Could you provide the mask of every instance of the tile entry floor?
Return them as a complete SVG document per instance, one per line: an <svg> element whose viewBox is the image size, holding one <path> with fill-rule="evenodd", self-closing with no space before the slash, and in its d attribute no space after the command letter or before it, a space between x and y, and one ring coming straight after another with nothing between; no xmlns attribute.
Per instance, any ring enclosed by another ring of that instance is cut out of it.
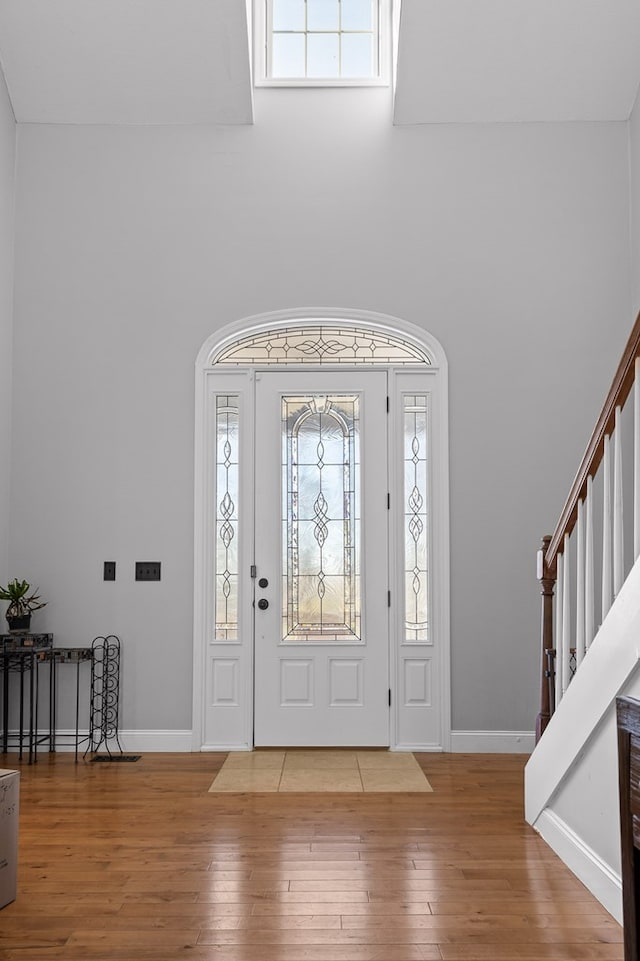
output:
<svg viewBox="0 0 640 961"><path fill-rule="evenodd" d="M304 749L264 750L230 753L211 786L209 792L258 793L287 792L333 792L337 793L390 792L410 793L419 792L431 792L432 788L412 753L390 752L386 750Z"/></svg>

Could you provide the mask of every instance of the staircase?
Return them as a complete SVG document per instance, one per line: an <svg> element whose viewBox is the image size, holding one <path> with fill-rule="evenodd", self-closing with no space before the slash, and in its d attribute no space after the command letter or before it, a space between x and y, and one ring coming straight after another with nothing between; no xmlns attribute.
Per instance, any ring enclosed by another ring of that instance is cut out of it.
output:
<svg viewBox="0 0 640 961"><path fill-rule="evenodd" d="M525 817L617 920L622 924L622 899L615 698L624 693L640 699L640 327L639 315L553 536L545 537L537 562L542 598L541 707L536 726L537 744L525 770Z"/></svg>

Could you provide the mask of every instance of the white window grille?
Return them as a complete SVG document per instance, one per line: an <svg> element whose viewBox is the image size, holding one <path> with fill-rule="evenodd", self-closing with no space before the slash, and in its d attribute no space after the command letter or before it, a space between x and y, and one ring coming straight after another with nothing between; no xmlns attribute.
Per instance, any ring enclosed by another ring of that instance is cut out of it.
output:
<svg viewBox="0 0 640 961"><path fill-rule="evenodd" d="M254 22L256 62L256 84L261 85L297 85L322 86L379 85L388 83L389 7L390 0L256 0Z"/></svg>

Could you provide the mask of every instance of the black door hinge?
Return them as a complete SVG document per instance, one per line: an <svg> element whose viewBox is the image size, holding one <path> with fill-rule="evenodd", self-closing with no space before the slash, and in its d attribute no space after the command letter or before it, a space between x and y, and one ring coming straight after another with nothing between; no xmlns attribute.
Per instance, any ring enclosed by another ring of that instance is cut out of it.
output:
<svg viewBox="0 0 640 961"><path fill-rule="evenodd" d="M388 694L388 705L391 706L392 700L391 690L389 687Z"/></svg>
<svg viewBox="0 0 640 961"><path fill-rule="evenodd" d="M253 563L250 568L250 577L254 580L257 576L257 566Z"/></svg>
<svg viewBox="0 0 640 961"><path fill-rule="evenodd" d="M388 594L388 606L390 609L391 605L391 592L389 589Z"/></svg>

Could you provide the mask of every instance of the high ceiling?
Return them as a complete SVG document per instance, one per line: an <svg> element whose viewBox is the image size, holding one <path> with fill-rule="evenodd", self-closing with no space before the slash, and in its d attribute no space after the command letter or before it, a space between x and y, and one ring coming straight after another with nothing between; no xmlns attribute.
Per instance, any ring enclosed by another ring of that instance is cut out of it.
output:
<svg viewBox="0 0 640 961"><path fill-rule="evenodd" d="M249 0L0 0L0 57L16 118L24 123L127 124L251 123L253 119ZM640 0L402 0L399 33L394 118L396 123L619 121L629 117L640 79Z"/></svg>
<svg viewBox="0 0 640 961"><path fill-rule="evenodd" d="M0 0L0 58L17 122L87 124L143 124L246 123L252 121L252 96L246 4L243 0Z"/></svg>
<svg viewBox="0 0 640 961"><path fill-rule="evenodd" d="M593 121L625 120L630 116L640 79L640 2L636 0L403 0L396 89L395 120L399 123Z"/></svg>

